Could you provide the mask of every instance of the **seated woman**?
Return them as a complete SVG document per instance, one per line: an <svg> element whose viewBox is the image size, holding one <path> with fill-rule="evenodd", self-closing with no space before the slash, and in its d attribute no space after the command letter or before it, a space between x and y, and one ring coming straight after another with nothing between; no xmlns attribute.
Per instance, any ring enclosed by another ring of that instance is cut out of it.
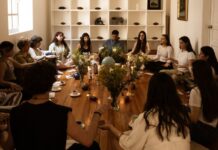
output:
<svg viewBox="0 0 218 150"><path fill-rule="evenodd" d="M192 47L190 40L187 36L182 36L179 40L179 45L180 49L177 54L175 58L171 58L173 65L175 69L171 71L165 70L162 71L171 74L177 85L178 84L184 90L188 92L193 87L193 83L191 77L191 68L192 62L196 59L196 55Z"/></svg>
<svg viewBox="0 0 218 150"><path fill-rule="evenodd" d="M189 102L189 105L191 109L191 113L190 116L193 123L191 127L191 139L207 147L211 150L217 150L218 148L218 127L217 129L218 121L218 90L218 86L214 80L212 73L212 70L209 64L205 61L201 60L196 60L198 61L193 62L192 67L193 72L194 80L197 86L191 90Z"/></svg>
<svg viewBox="0 0 218 150"><path fill-rule="evenodd" d="M29 53L34 60L36 60L36 61L41 59L45 57L44 53L42 52L40 48L41 44L42 38L39 36L34 35L31 39L30 42L30 46Z"/></svg>
<svg viewBox="0 0 218 150"><path fill-rule="evenodd" d="M190 121L187 109L182 103L177 93L175 85L171 77L166 74L162 73L157 73L151 77L148 88L147 101L144 108L144 112L140 114L137 118L131 125L132 129L128 131L124 132L120 131L110 123L106 123L100 126L100 128L109 130L119 141L119 145L125 150L156 150L160 149L183 150L190 150L190 144L189 125Z"/></svg>
<svg viewBox="0 0 218 150"><path fill-rule="evenodd" d="M21 64L17 62L12 58L13 54L13 49L14 45L11 42L7 41L3 41L0 45L0 86L3 88L10 88L16 90L20 90L22 89L20 85L16 84L17 79L15 75L14 70L15 68L19 68L22 69L28 67L32 65L31 63Z"/></svg>
<svg viewBox="0 0 218 150"><path fill-rule="evenodd" d="M205 60L209 63L212 68L213 72L213 77L214 75L215 79L218 79L218 62L214 51L212 47L208 46L203 46L200 51L199 58L199 59L204 60Z"/></svg>
<svg viewBox="0 0 218 150"><path fill-rule="evenodd" d="M173 49L170 42L169 36L165 34L163 34L161 38L160 44L157 48L157 53L155 57L154 56L153 61L151 61L146 65L147 69L151 71L152 72L158 72L163 69L173 69L172 63L170 59L173 58Z"/></svg>
<svg viewBox="0 0 218 150"><path fill-rule="evenodd" d="M29 53L30 43L29 45L29 40L25 39L21 39L23 40L19 40L17 44L17 46L20 50L19 52L15 54L14 58L18 63L22 64L29 63L33 63L34 61L34 60Z"/></svg>
<svg viewBox="0 0 218 150"><path fill-rule="evenodd" d="M92 120L88 129L84 130L76 123L75 118L72 112L72 109L64 106L58 105L50 101L49 100L49 92L51 89L53 83L56 79L55 76L57 72L55 65L54 64L44 61L34 65L28 70L25 78L24 87L30 93L33 95L32 99L12 109L10 115L10 129L8 143L12 143L9 145L3 145L9 149L15 148L18 150L28 150L32 149L39 150L65 150L66 141L67 135L69 136L83 145L84 145L83 149L88 149L99 150L97 143L93 144L93 141L95 137L97 132L98 122L100 120L101 114L107 110L108 105L99 105L95 112L94 112ZM70 149L73 149L73 145Z"/></svg>
<svg viewBox="0 0 218 150"><path fill-rule="evenodd" d="M77 48L81 54L85 53L89 53L90 55L92 48L91 41L88 33L83 33L80 39L80 42L77 46Z"/></svg>
<svg viewBox="0 0 218 150"><path fill-rule="evenodd" d="M146 33L144 31L140 31L138 35L137 41L135 42L131 52L129 53L132 54L137 54L141 52L147 54L149 54L150 51L150 47L148 42L147 41Z"/></svg>
<svg viewBox="0 0 218 150"><path fill-rule="evenodd" d="M69 56L70 50L66 42L65 41L65 37L63 32L57 32L54 36L54 37L51 44L49 46L49 51L56 55L60 61L65 61Z"/></svg>

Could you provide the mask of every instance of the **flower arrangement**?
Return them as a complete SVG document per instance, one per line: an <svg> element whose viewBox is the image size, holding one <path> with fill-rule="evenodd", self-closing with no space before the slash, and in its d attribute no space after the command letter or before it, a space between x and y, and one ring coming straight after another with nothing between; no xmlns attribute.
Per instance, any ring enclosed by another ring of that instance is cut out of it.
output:
<svg viewBox="0 0 218 150"><path fill-rule="evenodd" d="M125 85L125 79L127 71L123 68L119 66L111 65L103 65L100 70L98 78L101 83L105 86L106 86L111 95L112 99L112 106L117 108L116 99L119 95L121 91Z"/></svg>
<svg viewBox="0 0 218 150"><path fill-rule="evenodd" d="M150 61L150 57L149 59L148 56L142 53L140 53L133 55L129 55L127 61L128 59L128 62L132 67L133 65L136 70L137 71L138 71L145 65L146 65L147 62Z"/></svg>
<svg viewBox="0 0 218 150"><path fill-rule="evenodd" d="M72 56L73 63L78 67L78 73L79 71L81 81L83 81L84 75L87 74L88 70L88 66L90 65L90 61L87 59L82 55L80 53L77 49Z"/></svg>
<svg viewBox="0 0 218 150"><path fill-rule="evenodd" d="M124 54L122 49L120 48L122 47L120 47L116 46L112 47L112 52L111 52L105 47L100 47L99 49L99 53L100 63L105 57L110 56L114 59L116 63L122 63L122 64L126 63L126 58L125 54Z"/></svg>

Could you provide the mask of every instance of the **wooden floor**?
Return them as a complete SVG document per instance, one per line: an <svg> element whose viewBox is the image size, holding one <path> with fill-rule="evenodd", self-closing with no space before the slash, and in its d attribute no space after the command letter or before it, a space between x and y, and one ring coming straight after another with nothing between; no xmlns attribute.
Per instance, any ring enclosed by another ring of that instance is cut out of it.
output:
<svg viewBox="0 0 218 150"><path fill-rule="evenodd" d="M61 105L72 107L76 120L84 122L87 126L90 122L94 111L99 103L109 103L108 97L110 96L106 88L95 80L95 79L90 82L91 86L91 94L98 97L98 102L90 101L88 97L87 98L88 91L82 91L80 85L80 80L69 79L67 80L64 76L59 80L64 80L66 83L66 85L62 87L61 91L56 93L56 97L54 102ZM136 80L136 88L134 96L130 97L130 101L125 103L125 96L127 92L124 90L122 95L121 93L118 99L119 101L120 110L116 111L110 110L104 114L101 119L110 122L116 127L122 131L128 130L128 124L132 115L138 114L143 111L143 108L146 101L147 87L150 75L143 74L140 79ZM102 150L121 150L117 140L113 136L110 132L101 130L99 128L98 135L95 141L99 142L100 146ZM72 98L69 94L74 90L78 90L82 93L80 97ZM86 79L85 82L89 82Z"/></svg>

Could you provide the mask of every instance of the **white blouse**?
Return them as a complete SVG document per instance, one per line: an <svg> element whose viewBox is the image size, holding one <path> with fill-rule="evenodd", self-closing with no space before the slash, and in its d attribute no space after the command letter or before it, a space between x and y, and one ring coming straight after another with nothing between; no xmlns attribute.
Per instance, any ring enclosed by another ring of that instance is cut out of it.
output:
<svg viewBox="0 0 218 150"><path fill-rule="evenodd" d="M178 136L176 130L176 128L172 128L171 134L169 136L169 141L165 138L163 142L157 134L156 129L156 127L158 123L158 117L157 113L151 115L148 119L150 123L151 124L155 126L150 126L150 128L145 131L146 124L144 118L144 113L141 113L135 121L131 124L132 130L127 131L122 134L119 140L119 143L121 147L125 150L175 150L190 150L190 135L188 134L185 139L184 139L182 135ZM163 132L164 135L166 135L166 132Z"/></svg>
<svg viewBox="0 0 218 150"><path fill-rule="evenodd" d="M188 72L189 71L188 69L189 65L189 61L192 60L196 59L196 57L193 52L189 52L185 50L180 50L177 55L176 58L178 61L178 65L181 66L186 66L186 68L182 67L178 67L178 69L177 67L178 71L184 72Z"/></svg>
<svg viewBox="0 0 218 150"><path fill-rule="evenodd" d="M157 47L157 53L155 57L154 58L154 59L162 62L166 62L170 63L172 61L167 59L174 57L173 56L173 50L171 46L165 46L167 47L160 45Z"/></svg>
<svg viewBox="0 0 218 150"><path fill-rule="evenodd" d="M213 127L216 127L218 124L218 118L214 120L211 122L206 121L203 116L202 107L202 102L201 95L200 91L198 87L196 87L192 89L190 93L189 104L189 106L197 107L201 109L200 112L199 121L203 122L204 123Z"/></svg>
<svg viewBox="0 0 218 150"><path fill-rule="evenodd" d="M45 55L41 50L42 54L43 55L38 56L33 48L30 47L29 52L29 53L34 60L38 60L43 58L44 56L45 58Z"/></svg>
<svg viewBox="0 0 218 150"><path fill-rule="evenodd" d="M63 44L57 45L55 43L51 43L49 47L49 51L55 54L56 54L56 57L57 55L60 59L60 60L64 59L64 56L65 48Z"/></svg>

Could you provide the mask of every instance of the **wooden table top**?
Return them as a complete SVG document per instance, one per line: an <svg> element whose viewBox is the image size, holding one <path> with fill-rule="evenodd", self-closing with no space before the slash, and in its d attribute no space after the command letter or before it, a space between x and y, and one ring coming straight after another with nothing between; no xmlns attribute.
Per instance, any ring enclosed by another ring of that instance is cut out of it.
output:
<svg viewBox="0 0 218 150"><path fill-rule="evenodd" d="M83 82L90 83L90 90L91 94L97 97L99 99L96 101L91 101L87 95L90 91L83 91L81 88L80 81L73 79L66 79L64 74L60 79L61 81L65 81L67 84L63 86L61 91L56 93L55 99L53 101L58 104L66 106L71 107L76 120L84 122L86 126L90 123L94 111L99 103L107 103L109 102L108 98L110 95L106 87L105 87L97 81L97 77L89 82L86 76ZM129 129L128 124L132 116L143 112L143 108L146 101L147 92L148 84L151 75L143 73L139 79L135 81L136 85L135 94L130 97L130 101L128 102L125 101L126 91L124 90L118 98L120 110L118 111L110 110L102 115L101 119L112 123L115 127L122 131L125 131ZM102 150L121 150L117 140L115 138L109 131L104 131L99 129L98 134L96 140L99 144ZM71 97L69 94L74 90L77 90L82 94L78 97Z"/></svg>

